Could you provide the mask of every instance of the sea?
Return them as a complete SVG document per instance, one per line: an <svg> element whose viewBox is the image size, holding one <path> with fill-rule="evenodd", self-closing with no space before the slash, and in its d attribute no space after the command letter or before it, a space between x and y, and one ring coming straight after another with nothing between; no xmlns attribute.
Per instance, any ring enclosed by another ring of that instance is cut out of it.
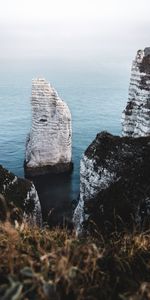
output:
<svg viewBox="0 0 150 300"><path fill-rule="evenodd" d="M78 199L79 193L80 169L80 161L84 152L99 132L106 131L116 135L121 135L121 116L126 104L128 96L128 87L129 83L130 69L128 64L124 65L118 64L104 64L95 69L80 66L73 69L71 67L67 68L64 66L54 69L47 65L39 70L35 66L16 67L10 69L3 66L3 70L0 70L0 164L14 173L18 176L24 177L24 171L23 166L24 160L26 139L31 127L31 80L37 76L44 76L55 88L60 96L68 105L71 111L72 117L73 140L72 143L72 159L74 166L72 174L68 175L42 176L32 179L38 192L41 203L43 215L45 222L49 220L57 224L61 221L70 214L71 208L70 204Z"/></svg>

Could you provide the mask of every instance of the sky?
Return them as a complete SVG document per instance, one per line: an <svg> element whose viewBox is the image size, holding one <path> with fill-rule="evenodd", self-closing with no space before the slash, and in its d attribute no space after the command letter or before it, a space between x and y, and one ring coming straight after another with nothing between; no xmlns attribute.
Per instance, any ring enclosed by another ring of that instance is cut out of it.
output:
<svg viewBox="0 0 150 300"><path fill-rule="evenodd" d="M0 62L17 62L22 61L28 63L33 60L48 61L59 63L63 62L75 64L82 63L86 65L96 64L102 62L115 63L122 61L130 61L135 55L137 50L150 45L150 20L149 16L150 8L150 0L144 0L141 1L137 0L7 0L1 1L0 18Z"/></svg>

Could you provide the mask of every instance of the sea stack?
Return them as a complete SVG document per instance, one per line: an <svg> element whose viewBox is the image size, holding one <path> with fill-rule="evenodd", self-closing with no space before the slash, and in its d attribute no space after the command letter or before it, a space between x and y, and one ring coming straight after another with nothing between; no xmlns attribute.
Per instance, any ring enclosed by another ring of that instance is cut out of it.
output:
<svg viewBox="0 0 150 300"><path fill-rule="evenodd" d="M25 175L30 177L44 174L53 173L57 173L70 172L72 169L72 143L72 135L71 114L69 109L66 103L62 100L60 98L54 88L43 78L38 78L32 80L32 95L31 99L32 109L32 126L31 131L27 139L25 161Z"/></svg>
<svg viewBox="0 0 150 300"><path fill-rule="evenodd" d="M129 90L129 96L126 108L123 112L122 132L123 136L137 137L140 136L150 136L150 47L143 50L139 50L134 61L133 62L132 66L130 83Z"/></svg>

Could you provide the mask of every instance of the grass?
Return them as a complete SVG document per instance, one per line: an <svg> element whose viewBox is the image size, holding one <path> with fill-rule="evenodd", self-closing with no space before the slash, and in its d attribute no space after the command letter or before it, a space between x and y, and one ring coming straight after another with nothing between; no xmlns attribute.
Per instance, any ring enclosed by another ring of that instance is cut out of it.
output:
<svg viewBox="0 0 150 300"><path fill-rule="evenodd" d="M25 224L19 225L17 222L14 227L10 222L6 221L5 223L0 223L0 299L5 300L29 299L36 300L41 299L64 300L93 300L97 299L102 300L116 299L129 300L145 300L150 299L150 233L114 233L108 238L101 235L95 239L94 238L78 239L75 234L64 229L56 228L52 230L46 228L40 229L36 227L32 228Z"/></svg>

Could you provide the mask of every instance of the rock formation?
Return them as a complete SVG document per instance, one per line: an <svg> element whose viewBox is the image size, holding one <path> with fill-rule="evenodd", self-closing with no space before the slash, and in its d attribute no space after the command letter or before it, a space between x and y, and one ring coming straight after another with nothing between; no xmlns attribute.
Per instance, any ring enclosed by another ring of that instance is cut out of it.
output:
<svg viewBox="0 0 150 300"><path fill-rule="evenodd" d="M106 132L101 132L95 139L85 152L81 161L80 176L80 197L79 202L75 210L73 218L77 232L79 233L83 232L85 228L89 228L90 224L95 223L97 228L100 229L106 228L111 223L110 227L113 231L112 224L116 216L121 217L122 222L131 228L133 223L139 226L143 226L144 222L150 215L150 137L140 137L138 138L114 136Z"/></svg>
<svg viewBox="0 0 150 300"><path fill-rule="evenodd" d="M5 169L0 165L0 220L5 220L7 213L11 215L11 219L21 221L25 219L27 221L31 224L41 225L42 221L41 207L37 192L32 182L28 180L21 178L19 178L12 173Z"/></svg>
<svg viewBox="0 0 150 300"><path fill-rule="evenodd" d="M130 83L129 90L129 96L126 108L123 112L123 119L122 126L123 126L122 130L123 136L137 137L140 136L150 136L150 48L145 48L145 50L139 50L135 59L132 66Z"/></svg>
<svg viewBox="0 0 150 300"><path fill-rule="evenodd" d="M49 173L58 173L67 172L72 169L71 155L72 157L72 148L71 143L72 139L71 114L67 105L64 101L60 99L56 91L52 88L48 82L44 79L39 78L32 81L32 100L31 98L33 115L32 120L32 127L31 131L27 140L25 162L25 173L27 176L31 176Z"/></svg>

